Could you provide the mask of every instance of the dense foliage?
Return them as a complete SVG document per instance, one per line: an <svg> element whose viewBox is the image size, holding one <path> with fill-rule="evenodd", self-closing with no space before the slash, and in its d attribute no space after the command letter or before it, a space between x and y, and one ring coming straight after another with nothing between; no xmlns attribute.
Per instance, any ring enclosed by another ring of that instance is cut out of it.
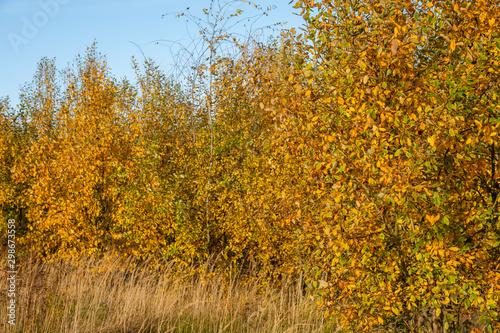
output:
<svg viewBox="0 0 500 333"><path fill-rule="evenodd" d="M232 39L224 33L210 35L207 62L199 65L183 87L150 62L137 66L137 84L115 79L94 46L69 69L58 73L52 60L43 59L32 83L23 88L19 108L13 111L7 100L0 101L0 200L3 227L10 216L19 221L21 241L44 258L77 257L83 254L101 254L111 249L130 254L198 263L212 254L221 254L227 264L241 266L256 263L270 282L283 275L304 275L316 291L326 314L351 330L433 331L498 330L500 293L499 146L500 9L498 1L341 1L298 1L295 6L305 19L304 33L283 32L280 40L266 44L234 42L235 54L223 56L216 46Z"/></svg>

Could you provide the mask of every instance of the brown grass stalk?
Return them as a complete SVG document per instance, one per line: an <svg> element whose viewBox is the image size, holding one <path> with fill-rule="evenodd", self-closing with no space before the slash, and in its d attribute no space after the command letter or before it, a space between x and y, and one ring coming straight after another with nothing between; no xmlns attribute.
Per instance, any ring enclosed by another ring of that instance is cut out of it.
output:
<svg viewBox="0 0 500 333"><path fill-rule="evenodd" d="M238 273L229 279L217 271L216 267L210 260L203 268L203 274L194 274L189 270L172 263L161 270L152 270L149 262L138 263L130 259L124 260L110 257L99 259L83 259L79 263L67 261L45 263L28 258L19 258L16 294L16 326L7 324L7 311L5 305L0 308L1 325L0 332L61 332L118 332L129 333L148 332L277 332L336 332L335 328L329 327L311 297L303 294L300 281L285 281L281 288L263 287L258 278L245 283ZM0 282L2 304L6 304L8 287L4 268ZM2 263L6 268L6 259Z"/></svg>

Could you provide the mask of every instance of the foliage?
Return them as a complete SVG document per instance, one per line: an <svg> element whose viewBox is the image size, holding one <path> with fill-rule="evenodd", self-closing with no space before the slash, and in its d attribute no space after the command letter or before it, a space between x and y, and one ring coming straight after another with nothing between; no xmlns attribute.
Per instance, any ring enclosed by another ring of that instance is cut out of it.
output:
<svg viewBox="0 0 500 333"><path fill-rule="evenodd" d="M306 34L313 60L298 72L311 83L302 89L309 100L300 110L305 113L302 128L293 134L303 138L311 157L308 161L311 171L310 184L318 188L315 199L307 209L321 232L304 235L315 250L312 272L329 273L323 284L324 303L346 327L369 329L384 326L406 331L418 328L460 330L468 325L467 320L478 308L488 330L498 327L500 225L498 219L498 113L499 36L495 24L500 13L492 2L355 1L309 2L298 1L296 7L301 9L307 24Z"/></svg>
<svg viewBox="0 0 500 333"><path fill-rule="evenodd" d="M17 113L4 101L0 101L0 202L3 220L12 216L20 222L20 240L44 259L98 254L112 250L144 258L171 259L185 263L200 263L212 255L221 255L219 264L229 269L254 266L267 283L277 283L286 276L304 276L320 298L319 302L329 317L352 331L428 331L499 330L500 245L498 151L498 79L500 75L500 42L497 25L500 13L494 1L339 1L298 1L295 6L304 18L304 32L282 31L280 38L265 43L235 38L225 30L225 21L242 13L227 16L230 6L217 14L213 5L197 23L203 46L188 76L171 78L150 60L142 66L134 61L138 83L115 79L94 45L68 69L58 72L53 61L43 58L32 83L23 88Z"/></svg>

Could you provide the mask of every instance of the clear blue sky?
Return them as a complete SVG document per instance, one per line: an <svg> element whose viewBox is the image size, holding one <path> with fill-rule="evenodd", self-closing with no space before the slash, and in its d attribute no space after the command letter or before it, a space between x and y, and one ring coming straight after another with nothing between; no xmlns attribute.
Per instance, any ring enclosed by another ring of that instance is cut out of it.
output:
<svg viewBox="0 0 500 333"><path fill-rule="evenodd" d="M188 46L191 40L190 35L197 37L197 29L192 25L188 25L185 18L178 19L172 14L162 18L163 14L185 11L188 6L193 15L203 17L203 8L209 8L210 0L46 0L0 0L0 97L10 96L13 106L18 102L19 87L33 77L37 64L42 57L56 58L57 68L62 69L79 54L83 54L88 46L96 41L100 52L106 55L113 74L118 77L126 76L134 81L131 65L132 56L139 60L145 57L154 59L165 71L169 71L174 62L167 42L156 44L156 40L173 40ZM287 21L286 28L302 26L302 19L294 13L290 0L257 0L256 3L265 7L272 5L278 7L254 23L254 27L266 26L273 23ZM243 10L241 18L257 14L247 4L241 4L233 8ZM234 31L243 32L245 28L240 24ZM139 49L135 44L140 45L144 56ZM226 0L219 0L223 5Z"/></svg>

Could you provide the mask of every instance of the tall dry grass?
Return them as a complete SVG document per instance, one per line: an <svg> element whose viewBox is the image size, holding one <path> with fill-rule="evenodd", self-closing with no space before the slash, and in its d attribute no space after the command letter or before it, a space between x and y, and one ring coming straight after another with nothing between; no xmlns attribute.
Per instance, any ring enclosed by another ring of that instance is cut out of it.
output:
<svg viewBox="0 0 500 333"><path fill-rule="evenodd" d="M329 327L311 298L303 294L301 281L285 281L281 288L263 287L258 278L244 285L237 271L233 278L225 279L218 273L212 261L204 265L204 274L191 274L188 267L184 272L172 263L160 271L151 270L147 262L138 265L132 261L107 257L99 260L89 259L80 261L78 265L74 262L59 262L45 263L26 258L20 260L18 266L16 327L7 324L7 306L0 307L0 332L125 332L129 333L148 332L252 332L336 332L335 328ZM2 304L7 304L7 289L6 270L2 270L0 284ZM4 259L2 265L7 267Z"/></svg>

